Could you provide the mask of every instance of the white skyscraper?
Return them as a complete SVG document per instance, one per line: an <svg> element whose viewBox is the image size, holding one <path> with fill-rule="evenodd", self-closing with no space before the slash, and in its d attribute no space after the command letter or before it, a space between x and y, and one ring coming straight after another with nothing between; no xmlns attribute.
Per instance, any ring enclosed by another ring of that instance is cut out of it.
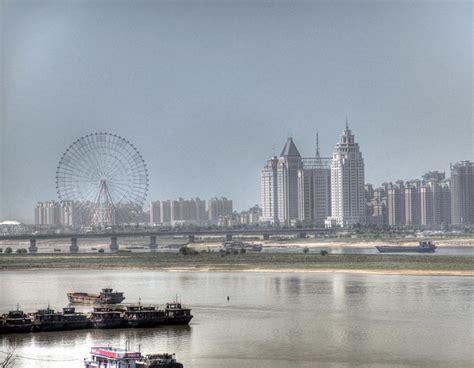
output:
<svg viewBox="0 0 474 368"><path fill-rule="evenodd" d="M261 174L261 197L263 214L261 220L276 223L291 224L292 220L298 219L299 212L298 209L298 172L302 167L302 161L301 156L291 137L287 141L283 149L279 158L274 157L267 162Z"/></svg>
<svg viewBox="0 0 474 368"><path fill-rule="evenodd" d="M279 222L278 216L277 179L278 158L275 156L268 160L261 172L261 194L262 216L260 220L266 222L275 223Z"/></svg>
<svg viewBox="0 0 474 368"><path fill-rule="evenodd" d="M340 142L336 144L336 148L331 161L331 209L332 213L326 222L327 226L339 225L344 227L353 225L364 221L365 213L365 197L364 162L358 144L354 140L354 136L351 132L346 121L346 127L340 138Z"/></svg>

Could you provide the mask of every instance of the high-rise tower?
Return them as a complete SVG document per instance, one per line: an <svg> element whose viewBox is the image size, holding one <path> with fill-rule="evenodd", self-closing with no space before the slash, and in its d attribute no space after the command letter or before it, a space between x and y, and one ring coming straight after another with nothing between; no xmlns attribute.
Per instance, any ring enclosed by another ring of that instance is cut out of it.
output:
<svg viewBox="0 0 474 368"><path fill-rule="evenodd" d="M459 225L474 224L474 162L466 161L462 161L451 166L451 205L452 225Z"/></svg>
<svg viewBox="0 0 474 368"><path fill-rule="evenodd" d="M302 167L302 160L299 152L291 137L289 137L279 157L272 157L272 159L268 160L264 168L261 173L261 196L263 216L262 214L262 221L268 221L272 223L281 223L289 225L293 220L298 219L298 172Z"/></svg>
<svg viewBox="0 0 474 368"><path fill-rule="evenodd" d="M331 176L330 165L331 159L327 157L321 157L319 149L319 139L317 133L316 138L316 156L309 158L302 158L302 169L300 169L298 174L299 186L299 219L306 225L312 224L313 225L323 226L326 219L331 213L331 195L330 191L331 185Z"/></svg>
<svg viewBox="0 0 474 368"><path fill-rule="evenodd" d="M340 137L340 142L336 144L331 163L331 217L327 217L326 226L338 225L339 226L350 226L364 221L365 213L365 196L364 161L358 145L355 141L346 119L346 126Z"/></svg>

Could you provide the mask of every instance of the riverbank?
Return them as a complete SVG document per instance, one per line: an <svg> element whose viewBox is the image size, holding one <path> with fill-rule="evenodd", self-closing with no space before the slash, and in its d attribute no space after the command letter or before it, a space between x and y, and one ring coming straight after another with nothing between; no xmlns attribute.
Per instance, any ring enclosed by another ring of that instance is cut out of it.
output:
<svg viewBox="0 0 474 368"><path fill-rule="evenodd" d="M175 253L128 253L82 254L20 254L0 255L0 271L13 270L81 269L153 269L166 271L223 272L227 271L232 272L345 272L397 274L457 275L474 276L474 257L467 256L421 255L350 254L335 254L323 255L311 253L305 254L251 253L222 255L218 253L205 253L185 256Z"/></svg>

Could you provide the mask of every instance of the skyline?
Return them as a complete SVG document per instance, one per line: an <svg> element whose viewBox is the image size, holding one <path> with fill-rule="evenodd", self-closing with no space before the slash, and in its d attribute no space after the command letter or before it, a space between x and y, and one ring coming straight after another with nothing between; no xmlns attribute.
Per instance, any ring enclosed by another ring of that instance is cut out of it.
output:
<svg viewBox="0 0 474 368"><path fill-rule="evenodd" d="M147 198L143 206L144 212L147 212L149 208L154 202L159 201L192 200L196 199L200 201L200 196L192 196L184 199L181 195L176 197L167 199L163 198ZM293 142L293 138L289 135L280 155L272 155L272 158L277 157L281 158L290 141L297 153L298 151L297 146ZM404 179L398 178L403 182L416 181L420 181L423 176L434 172L438 173L438 171L426 170L421 175L409 179L403 178ZM396 180L392 181L387 181L380 183L373 183L365 181L365 184L373 186L373 189L383 188L384 185L389 184L394 184ZM316 159L325 160L327 159L332 160L332 158L319 155L316 153L315 156L301 156L301 158L307 160ZM60 202L62 201L58 198L50 199L37 201L35 204L39 204L43 202L55 201ZM350 128L347 124L347 119L346 121L346 125L341 135L341 138L347 131L351 132ZM252 210L252 206L248 208L238 208L236 212ZM446 174L446 179L450 179L450 171L444 171L441 173ZM207 201L218 198L220 196L215 196L207 200ZM320 152L317 145L315 147L315 152ZM451 164L458 164L466 160L461 160L459 162L455 162ZM261 202L254 204L262 208ZM221 197L221 199L227 199L226 197ZM337 145L334 153L337 151ZM231 203L233 201L231 197L230 199Z"/></svg>
<svg viewBox="0 0 474 368"><path fill-rule="evenodd" d="M56 199L54 176L61 155L74 140L91 132L106 131L126 137L140 150L150 171L150 189L147 201L165 198L225 196L234 200L236 209L247 209L260 202L259 178L262 165L271 155L273 146L278 154L289 132L303 157L314 156L317 130L319 134L321 156L330 157L343 129L346 115L363 152L366 168L366 182L379 186L383 181L410 180L432 170L449 172L449 163L473 159L472 130L472 4L461 2L446 4L349 3L245 4L154 4L145 2L135 7L125 3L112 6L102 3L44 2L39 6L31 2L7 2L0 4L2 31L1 65L5 82L1 87L2 121L0 135L1 158L0 219L32 219L31 209L37 201Z"/></svg>

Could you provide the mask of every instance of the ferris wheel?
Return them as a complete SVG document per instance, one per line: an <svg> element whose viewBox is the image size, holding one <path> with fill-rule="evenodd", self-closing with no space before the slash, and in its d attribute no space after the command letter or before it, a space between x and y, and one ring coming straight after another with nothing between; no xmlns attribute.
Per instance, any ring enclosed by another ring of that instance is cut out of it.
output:
<svg viewBox="0 0 474 368"><path fill-rule="evenodd" d="M82 217L81 223L94 226L103 226L116 224L118 219L116 217L118 208L126 206L133 206L142 208L148 191L148 171L144 160L137 148L127 140L115 134L101 132L87 135L80 138L70 145L61 157L56 173L56 187L59 198L62 203L68 203L73 205L77 214Z"/></svg>

